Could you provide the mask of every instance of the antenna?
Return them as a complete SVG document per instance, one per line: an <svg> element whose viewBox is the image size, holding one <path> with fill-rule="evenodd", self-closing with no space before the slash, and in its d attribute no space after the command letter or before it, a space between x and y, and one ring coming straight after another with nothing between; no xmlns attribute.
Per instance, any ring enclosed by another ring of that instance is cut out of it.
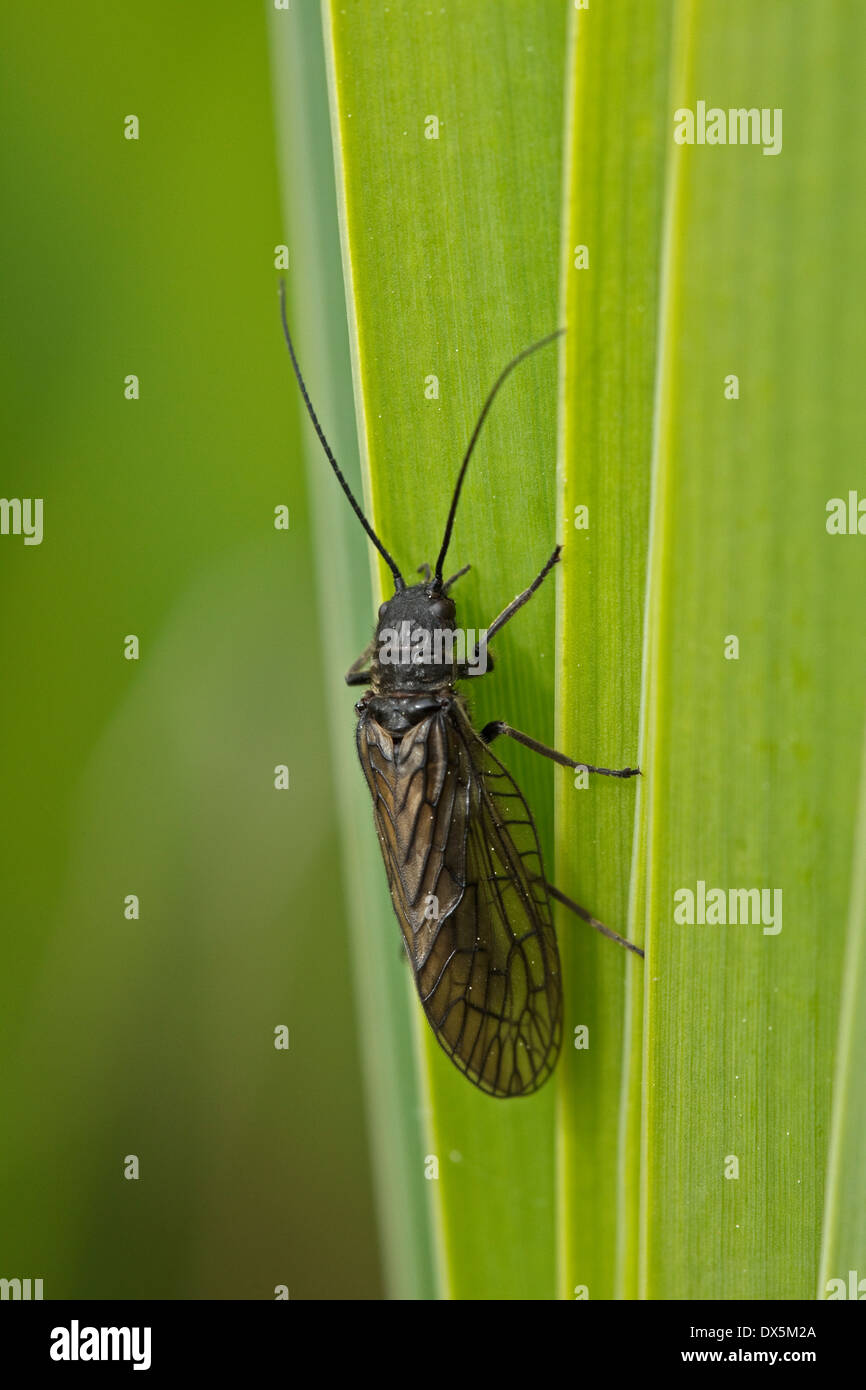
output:
<svg viewBox="0 0 866 1390"><path fill-rule="evenodd" d="M394 577L395 591L404 590L405 584L403 578L395 562L380 540L371 526L354 496L338 464L320 424L308 394L295 352L287 322L285 282L282 278L279 285L280 308L283 332L293 367L305 405L317 435L333 470L352 507L370 539L383 557Z"/></svg>
<svg viewBox="0 0 866 1390"><path fill-rule="evenodd" d="M502 371L491 389L483 406L469 442L459 473L448 516L442 546L435 566L435 585L441 588L443 580L443 566L450 541L458 503L468 464L485 419L500 388L513 369L527 357L566 332L564 328L552 332L523 350L508 363Z"/></svg>

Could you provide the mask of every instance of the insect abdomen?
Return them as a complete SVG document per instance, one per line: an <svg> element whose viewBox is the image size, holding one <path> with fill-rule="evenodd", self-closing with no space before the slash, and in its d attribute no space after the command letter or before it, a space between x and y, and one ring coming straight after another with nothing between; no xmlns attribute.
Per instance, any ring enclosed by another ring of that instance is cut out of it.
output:
<svg viewBox="0 0 866 1390"><path fill-rule="evenodd" d="M498 1096L525 1094L539 1087L552 1070L559 1049L561 1001L558 955L535 829L527 805L513 780L473 731L456 697L444 702L401 736L393 736L363 703L357 734L359 756L370 788L393 904L403 933L421 1001L438 1040L457 1066L485 1091Z"/></svg>

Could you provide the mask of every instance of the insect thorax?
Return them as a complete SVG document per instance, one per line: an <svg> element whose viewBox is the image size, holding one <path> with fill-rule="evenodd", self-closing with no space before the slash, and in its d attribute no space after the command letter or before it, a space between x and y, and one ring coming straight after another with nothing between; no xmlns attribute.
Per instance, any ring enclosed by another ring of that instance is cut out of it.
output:
<svg viewBox="0 0 866 1390"><path fill-rule="evenodd" d="M372 719L388 732L393 738L399 738L431 715L448 706L454 698L454 693L444 690L437 694L429 693L414 695L395 695L368 693L356 706L356 710L362 718Z"/></svg>

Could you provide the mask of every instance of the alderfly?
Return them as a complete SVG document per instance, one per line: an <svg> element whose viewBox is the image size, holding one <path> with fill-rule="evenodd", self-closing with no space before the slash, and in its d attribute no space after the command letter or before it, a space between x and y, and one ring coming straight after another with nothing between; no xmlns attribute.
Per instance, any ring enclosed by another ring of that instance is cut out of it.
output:
<svg viewBox="0 0 866 1390"><path fill-rule="evenodd" d="M508 737L563 766L622 779L636 776L638 768L607 769L576 761L497 719L476 732L455 682L483 675L489 661L481 640L468 648L457 641L456 608L449 591L468 566L444 580L444 565L468 463L493 400L508 375L522 360L560 335L553 332L522 351L504 367L485 400L460 467L435 568L424 565L422 582L409 586L353 496L314 412L296 357L286 318L284 285L280 291L283 330L304 403L327 458L356 515L393 575L394 595L380 606L374 640L346 674L347 685L368 687L357 703L357 750L369 788L391 896L421 1004L436 1037L455 1065L484 1092L497 1097L523 1096L536 1091L551 1074L560 1049L562 1032L562 983L550 899L558 901L608 937L642 957L641 949L609 929L546 880L535 823L520 789L490 748L495 738ZM560 558L558 545L532 583L508 604L485 632L488 643L532 596Z"/></svg>

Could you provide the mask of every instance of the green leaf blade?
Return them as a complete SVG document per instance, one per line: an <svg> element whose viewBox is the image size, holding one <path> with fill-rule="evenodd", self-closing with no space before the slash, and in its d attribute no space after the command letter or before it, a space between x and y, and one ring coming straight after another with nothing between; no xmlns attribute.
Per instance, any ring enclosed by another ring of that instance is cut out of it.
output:
<svg viewBox="0 0 866 1390"><path fill-rule="evenodd" d="M652 448L659 266L665 189L667 100L672 5L628 4L580 14L574 23L569 155L565 181L563 316L568 325L562 400L561 447L563 564L559 578L556 746L572 756L606 767L636 766L640 722L641 664ZM562 1068L560 1270L564 1297L583 1286L591 1298L607 1298L636 1285L635 1225L639 1176L637 1125L641 1077L637 1067L631 1089L622 1089L630 1026L639 1049L640 1015L626 1009L626 991L642 991L644 965L561 912L560 932L566 981L567 1045L576 1025L588 1029L588 1047L567 1051ZM580 780L558 772L556 883L613 928L626 935L637 785L601 776Z"/></svg>
<svg viewBox="0 0 866 1390"><path fill-rule="evenodd" d="M521 4L477 0L471 7L446 13L401 3L383 9L337 2L324 9L333 65L333 106L343 179L344 254L354 302L356 384L362 408L360 428L375 526L411 583L415 566L436 556L461 458L485 395L511 356L557 326L557 280L566 12L553 5L530 13ZM430 1101L431 1156L439 1161L434 1188L445 1291L455 1297L548 1297L555 1291L554 1087L526 1101L494 1101L476 1090L450 1064L425 1026L422 1043ZM470 561L473 569L454 591L463 625L483 628L537 574L556 542L556 359L553 347L522 365L498 398L472 460L449 554L452 571ZM548 584L496 641L497 670L471 691L477 725L499 716L549 743L553 734L554 591ZM532 806L549 864L552 850L551 770L525 750L509 746L502 754ZM386 917L376 927L397 944L397 925ZM438 139L425 139L431 115L439 120ZM418 1153L417 1182L424 1183L426 1153ZM424 395L431 376L438 378L439 396ZM380 564L381 594L390 591Z"/></svg>
<svg viewBox="0 0 866 1390"><path fill-rule="evenodd" d="M354 751L352 693L344 684L344 673L369 640L374 622L368 541L336 481L311 426L307 425L305 458L316 528L317 586L320 605L321 653L329 694L327 710L335 756L335 794L339 810L346 895L353 947L352 962L382 1262L389 1297L432 1298L436 1290L434 1246L427 1195L417 1181L419 1154L423 1149L417 1072L411 1048L392 1046L393 1037L411 1038L413 1002L407 997L398 941L370 929L371 921L388 922L391 909L367 791ZM362 492L334 176L325 51L319 5L309 4L271 15L272 58L290 253L287 281L295 342L310 393L341 467L357 496Z"/></svg>
<svg viewBox="0 0 866 1390"><path fill-rule="evenodd" d="M840 491L862 424L855 401L850 348L866 286L845 224L828 218L828 205L862 203L863 140L845 116L838 76L849 60L841 26L809 14L795 31L786 5L732 5L722 15L692 4L680 7L682 42L670 110L707 104L783 107L787 124L783 154L766 158L757 146L677 146L667 246L647 640L646 791L640 810L647 857L634 901L646 905L647 971L641 1293L646 1297L809 1298L816 1286L830 1100L856 791L849 769L859 756L866 661L857 556L825 532L825 500ZM674 922L674 893L708 887L781 889L784 907L782 932L765 935L765 924L688 926ZM828 329L827 288L842 266L851 295ZM739 376L740 399L725 398L725 379ZM739 660L725 660L725 640L739 637ZM846 39L855 52L862 42L862 16ZM814 274L814 247L822 245L823 272Z"/></svg>

